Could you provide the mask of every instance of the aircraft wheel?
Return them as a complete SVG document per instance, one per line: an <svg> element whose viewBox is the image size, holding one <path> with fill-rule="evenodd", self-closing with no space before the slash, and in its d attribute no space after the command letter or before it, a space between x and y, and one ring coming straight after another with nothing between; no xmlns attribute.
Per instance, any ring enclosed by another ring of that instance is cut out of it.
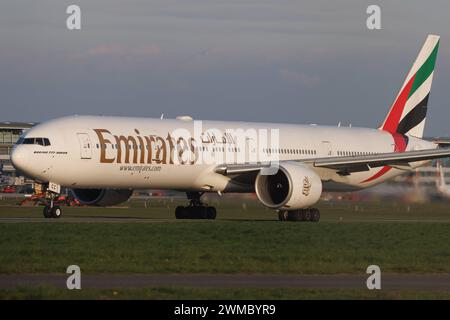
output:
<svg viewBox="0 0 450 320"><path fill-rule="evenodd" d="M311 221L314 222L319 222L320 218L320 212L317 208L313 208L309 211L311 211Z"/></svg>
<svg viewBox="0 0 450 320"><path fill-rule="evenodd" d="M310 209L305 209L304 211L303 218L304 216L303 221L312 221L312 213Z"/></svg>
<svg viewBox="0 0 450 320"><path fill-rule="evenodd" d="M187 211L185 207L181 206L177 206L175 211L175 215L176 219L185 219L187 215Z"/></svg>
<svg viewBox="0 0 450 320"><path fill-rule="evenodd" d="M193 207L195 208L194 210L195 214L195 218L200 219L208 219L208 211L207 207L203 206L199 206L197 207Z"/></svg>
<svg viewBox="0 0 450 320"><path fill-rule="evenodd" d="M51 213L51 216L54 218L60 218L62 214L62 209L58 206L54 206L50 209Z"/></svg>
<svg viewBox="0 0 450 320"><path fill-rule="evenodd" d="M298 221L306 221L306 210L302 209L300 209L294 212L296 212L295 220Z"/></svg>
<svg viewBox="0 0 450 320"><path fill-rule="evenodd" d="M51 209L49 206L45 206L43 209L43 214L45 218L52 218Z"/></svg>
<svg viewBox="0 0 450 320"><path fill-rule="evenodd" d="M288 221L289 217L289 212L287 210L283 210L278 213L279 217L279 221Z"/></svg>
<svg viewBox="0 0 450 320"><path fill-rule="evenodd" d="M214 220L216 218L217 212L215 208L216 207L208 207L206 208L207 212L207 219Z"/></svg>
<svg viewBox="0 0 450 320"><path fill-rule="evenodd" d="M293 221L311 221L311 213L309 209L297 209L299 210L290 211L289 218L288 220Z"/></svg>

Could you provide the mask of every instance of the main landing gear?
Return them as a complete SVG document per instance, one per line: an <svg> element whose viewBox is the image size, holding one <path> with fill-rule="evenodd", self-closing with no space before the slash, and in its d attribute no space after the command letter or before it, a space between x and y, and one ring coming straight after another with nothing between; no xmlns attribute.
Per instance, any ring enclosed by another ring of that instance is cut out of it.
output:
<svg viewBox="0 0 450 320"><path fill-rule="evenodd" d="M299 221L318 222L320 219L320 211L316 208L311 208L307 209L302 209L289 211L285 210L279 211L278 216L279 214L279 220L282 221Z"/></svg>
<svg viewBox="0 0 450 320"><path fill-rule="evenodd" d="M212 220L216 218L216 211L215 207L210 206L206 206L200 199L204 192L187 192L187 196L191 203L187 206L178 206L175 211L176 219L210 219Z"/></svg>

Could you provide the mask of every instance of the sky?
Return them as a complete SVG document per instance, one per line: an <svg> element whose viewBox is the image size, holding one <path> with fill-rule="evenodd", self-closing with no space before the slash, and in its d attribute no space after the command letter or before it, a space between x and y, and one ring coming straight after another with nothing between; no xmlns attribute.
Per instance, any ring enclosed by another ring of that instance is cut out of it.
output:
<svg viewBox="0 0 450 320"><path fill-rule="evenodd" d="M177 1L61 0L3 0L0 5L0 121L43 121L60 116L78 114L150 117L189 115L197 119L260 121L333 125L337 124L377 128L386 115L425 39L427 34L440 34L441 41L429 103L425 136L450 136L450 22L447 16L450 9L449 0L435 1L394 0L386 1L351 1L181 0ZM71 3L81 7L81 30L68 30L66 26L66 9ZM366 9L372 3L381 8L381 30L368 30Z"/></svg>

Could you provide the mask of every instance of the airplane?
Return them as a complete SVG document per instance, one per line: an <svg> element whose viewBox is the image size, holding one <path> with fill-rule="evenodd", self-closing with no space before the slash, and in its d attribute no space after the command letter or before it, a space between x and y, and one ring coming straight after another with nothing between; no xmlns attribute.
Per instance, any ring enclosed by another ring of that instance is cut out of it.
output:
<svg viewBox="0 0 450 320"><path fill-rule="evenodd" d="M439 193L443 196L447 198L450 198L450 186L447 185L445 181L445 176L444 174L442 165L438 162L436 165L437 175L438 173L438 178L436 181L436 187Z"/></svg>
<svg viewBox="0 0 450 320"><path fill-rule="evenodd" d="M16 169L41 184L46 191L48 202L43 211L45 218L59 218L62 213L61 208L52 203L63 187L71 189L76 198L84 205L107 206L127 201L135 189L167 189L186 192L190 204L176 207L175 214L176 219L216 219L216 208L202 203L201 196L206 192L227 193L256 193L258 200L265 206L274 210L281 221L320 221L320 211L314 207L324 191L352 191L368 188L426 164L435 159L450 156L450 150L423 138L429 96L439 44L439 36L429 34L381 126L374 128L266 123L253 123L236 121L197 121L188 116L182 116L175 119L98 116L68 116L47 121L32 127L19 138L12 151L11 160Z"/></svg>

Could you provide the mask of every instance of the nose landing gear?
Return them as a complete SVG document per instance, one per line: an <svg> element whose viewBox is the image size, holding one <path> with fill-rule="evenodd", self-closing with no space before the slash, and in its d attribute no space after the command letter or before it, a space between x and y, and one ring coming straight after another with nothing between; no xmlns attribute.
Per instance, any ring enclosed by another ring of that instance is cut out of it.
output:
<svg viewBox="0 0 450 320"><path fill-rule="evenodd" d="M43 210L44 217L47 218L60 218L62 214L62 208L61 210L60 206L56 206L46 205Z"/></svg>
<svg viewBox="0 0 450 320"><path fill-rule="evenodd" d="M217 213L215 207L210 206L206 206L200 199L203 193L197 192L187 192L187 196L191 203L187 206L178 206L175 211L175 215L176 219L208 219L212 220L216 218Z"/></svg>
<svg viewBox="0 0 450 320"><path fill-rule="evenodd" d="M299 221L318 222L320 219L320 211L316 208L310 208L308 209L302 209L289 211L285 210L283 210L278 213L279 219L281 221Z"/></svg>
<svg viewBox="0 0 450 320"><path fill-rule="evenodd" d="M48 203L45 206L43 210L43 214L45 218L60 218L62 215L62 210L60 206L56 205L54 205L54 200L58 195L60 191L60 186L53 183L48 187L45 193L46 195L46 199Z"/></svg>

